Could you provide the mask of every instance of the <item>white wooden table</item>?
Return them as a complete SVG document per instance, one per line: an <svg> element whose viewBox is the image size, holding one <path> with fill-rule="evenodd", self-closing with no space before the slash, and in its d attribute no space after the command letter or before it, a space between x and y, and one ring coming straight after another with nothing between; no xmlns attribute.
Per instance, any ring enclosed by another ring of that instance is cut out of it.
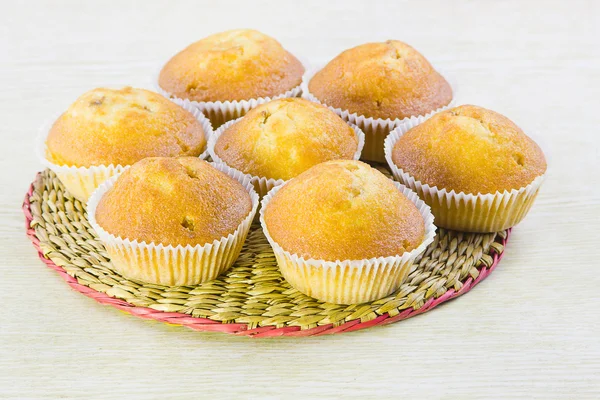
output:
<svg viewBox="0 0 600 400"><path fill-rule="evenodd" d="M452 2L444 0L423 2L315 2L245 1L134 2L105 0L92 2L1 3L0 14L0 236L0 398L291 398L295 397L358 398L600 398L600 114L598 110L600 91L600 4L593 1L556 1ZM396 38L410 43L459 81L459 100L498 110L540 137L550 156L549 175L535 206L525 221L514 230L504 259L497 270L472 292L429 313L389 326L329 337L261 340L202 333L135 318L99 304L68 288L59 276L41 263L24 233L24 219L19 205L39 166L32 150L38 126L87 90L100 85L130 85L150 88L159 64L189 43L214 32L239 27L254 27L279 39L288 49L315 61L326 61L348 47L369 41Z"/></svg>

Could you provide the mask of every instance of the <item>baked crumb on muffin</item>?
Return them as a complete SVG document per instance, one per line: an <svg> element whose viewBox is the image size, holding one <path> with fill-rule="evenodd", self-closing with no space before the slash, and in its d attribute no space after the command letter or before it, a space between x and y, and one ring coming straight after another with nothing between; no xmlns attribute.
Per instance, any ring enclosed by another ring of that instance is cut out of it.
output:
<svg viewBox="0 0 600 400"><path fill-rule="evenodd" d="M147 158L133 165L121 175L101 199L96 209L95 217L98 225L111 234L126 239L165 245L202 245L232 234L249 214L252 208L251 197L241 183L197 157L183 157L179 158Z"/></svg>
<svg viewBox="0 0 600 400"><path fill-rule="evenodd" d="M298 98L287 98L273 101L263 104L250 111L246 115L223 131L215 143L214 150L217 156L230 166L248 174L267 178L288 180L298 175L316 164L335 159L352 159L358 150L359 142L355 131L337 115L322 105Z"/></svg>
<svg viewBox="0 0 600 400"><path fill-rule="evenodd" d="M193 43L170 59L160 72L158 85L173 96L200 102L245 100L263 97L273 97L284 93L300 84L304 69L300 61L285 49L274 39L256 30L240 29L215 34Z"/></svg>
<svg viewBox="0 0 600 400"><path fill-rule="evenodd" d="M99 165L130 165L146 157L155 157L198 156L205 150L207 139L201 124L190 112L160 95L143 89L127 87L120 89L97 88L83 94L62 114L52 126L46 139L46 158L54 164L82 167L89 167Z"/></svg>
<svg viewBox="0 0 600 400"><path fill-rule="evenodd" d="M407 117L424 115L447 105L451 102L453 95L451 86L432 66L423 55L407 44L396 40L389 40L382 43L368 43L346 50L332 60L312 77L308 86L311 93L321 102L330 106L368 117L386 119L402 119Z"/></svg>
<svg viewBox="0 0 600 400"><path fill-rule="evenodd" d="M344 260L356 260L401 255L418 247L423 241L425 233L424 219L414 204L398 190L394 183L380 172L366 164L358 161L338 160L316 165L287 183L271 198L264 211L264 220L270 235L284 250L303 257L329 261Z"/></svg>
<svg viewBox="0 0 600 400"><path fill-rule="evenodd" d="M487 109L471 105L463 105L437 114L408 131L397 140L392 151L392 160L395 165L421 182L438 188L473 194L482 194L521 188L528 185L537 177L544 174L547 167L544 155L540 147L515 124L503 115Z"/></svg>

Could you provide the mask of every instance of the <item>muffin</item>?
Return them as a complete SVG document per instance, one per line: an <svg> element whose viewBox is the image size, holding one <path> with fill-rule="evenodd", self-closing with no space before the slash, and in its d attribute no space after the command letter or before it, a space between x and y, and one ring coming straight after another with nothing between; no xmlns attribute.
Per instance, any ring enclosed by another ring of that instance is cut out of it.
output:
<svg viewBox="0 0 600 400"><path fill-rule="evenodd" d="M238 120L228 122L219 129L209 143L209 152L215 162L223 162L228 166L251 176L256 189L262 196L274 186L298 175L315 165L327 161L339 159L358 159L365 137L358 128L352 128L337 115L322 105L299 98L284 98L260 105Z"/></svg>
<svg viewBox="0 0 600 400"><path fill-rule="evenodd" d="M394 130L386 140L386 157L395 177L401 182L415 190L432 209L437 225L449 229L477 232L493 232L508 229L521 221L530 208L537 194L547 167L545 157L540 147L509 119L493 111L470 105L464 105L440 113L404 133L401 129Z"/></svg>
<svg viewBox="0 0 600 400"><path fill-rule="evenodd" d="M306 96L334 108L344 118L360 127L367 134L363 158L374 161L384 161L383 140L390 130L405 119L413 117L423 117L448 105L452 101L453 93L451 86L432 66L423 55L407 44L394 40L389 40L383 43L368 43L344 51L311 77L307 77L305 89Z"/></svg>
<svg viewBox="0 0 600 400"><path fill-rule="evenodd" d="M215 127L229 120L238 118L259 103L249 100L297 96L304 71L304 67L299 60L286 50L274 39L258 31L246 29L238 29L215 34L193 43L170 59L160 72L158 80L159 87L168 95L197 102L202 111L208 115ZM233 104L222 104L222 102L233 102Z"/></svg>
<svg viewBox="0 0 600 400"><path fill-rule="evenodd" d="M106 182L92 195L88 209L88 216L93 227L106 247L114 268L125 277L145 282L164 285L194 285L214 278L230 267L238 256L258 205L258 197L248 180L234 178L196 157L166 158L157 157L145 159L136 163L120 175Z"/></svg>
<svg viewBox="0 0 600 400"><path fill-rule="evenodd" d="M178 104L150 91L128 87L121 89L96 88L82 95L54 122L44 139L42 155L43 160L58 176L70 193L81 201L86 201L93 190L107 178L121 171L126 167L146 157L160 156L165 157L188 156L200 156L206 149L207 138L211 131L210 122L190 105L182 103Z"/></svg>
<svg viewBox="0 0 600 400"><path fill-rule="evenodd" d="M337 160L318 164L285 184L274 188L263 198L261 213L261 223L266 236L274 250L280 270L287 281L296 289L322 301L344 304L361 303L383 297L398 289L407 274L413 261L434 238L435 228L429 208L411 191L385 177L382 173L362 162L349 160Z"/></svg>

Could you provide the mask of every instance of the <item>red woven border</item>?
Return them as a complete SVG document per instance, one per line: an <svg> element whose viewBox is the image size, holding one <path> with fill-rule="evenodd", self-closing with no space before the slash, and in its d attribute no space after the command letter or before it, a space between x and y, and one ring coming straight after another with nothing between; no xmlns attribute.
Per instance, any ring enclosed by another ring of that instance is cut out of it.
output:
<svg viewBox="0 0 600 400"><path fill-rule="evenodd" d="M335 327L331 324L303 330L297 326L278 328L274 326L268 326L249 329L247 324L239 323L226 324L204 318L196 318L184 313L158 311L150 308L138 307L120 299L114 298L80 284L62 268L49 259L45 258L39 246L39 241L30 225L32 218L29 199L33 192L33 183L26 195L22 208L26 218L26 228L27 234L37 251L40 259L49 267L55 270L72 288L104 305L109 305L140 318L156 320L167 323L181 325L197 331L212 331L256 337L295 336L313 336L349 332L404 320L428 311L447 301L462 295L469 291L488 276L496 267L502 258L503 253L499 254L492 252L493 262L490 267L484 267L479 270L479 275L476 279L470 278L466 281L460 290L450 289L437 299L431 298L419 310L407 309L392 318L386 313L372 320L361 323L359 318ZM507 236L501 243L506 246L511 230L507 230Z"/></svg>

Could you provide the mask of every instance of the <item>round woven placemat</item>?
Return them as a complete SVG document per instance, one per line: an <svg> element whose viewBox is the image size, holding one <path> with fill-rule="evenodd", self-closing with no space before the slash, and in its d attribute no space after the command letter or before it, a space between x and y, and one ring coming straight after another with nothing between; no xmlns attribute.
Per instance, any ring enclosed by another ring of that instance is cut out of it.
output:
<svg viewBox="0 0 600 400"><path fill-rule="evenodd" d="M463 233L439 229L436 239L417 260L405 282L398 291L387 297L370 303L355 305L339 305L320 302L291 288L279 273L273 253L259 226L253 225L239 258L231 269L217 279L197 286L167 287L129 280L121 276L112 269L108 255L87 220L85 206L68 194L56 176L49 169L38 174L25 198L23 208L26 218L27 233L45 264L59 272L71 287L103 304L107 304L137 316L185 326L200 331L216 331L257 337L278 336L304 336L347 332L399 321L427 311L444 302L465 293L490 274L500 260L510 231L487 234Z"/></svg>

